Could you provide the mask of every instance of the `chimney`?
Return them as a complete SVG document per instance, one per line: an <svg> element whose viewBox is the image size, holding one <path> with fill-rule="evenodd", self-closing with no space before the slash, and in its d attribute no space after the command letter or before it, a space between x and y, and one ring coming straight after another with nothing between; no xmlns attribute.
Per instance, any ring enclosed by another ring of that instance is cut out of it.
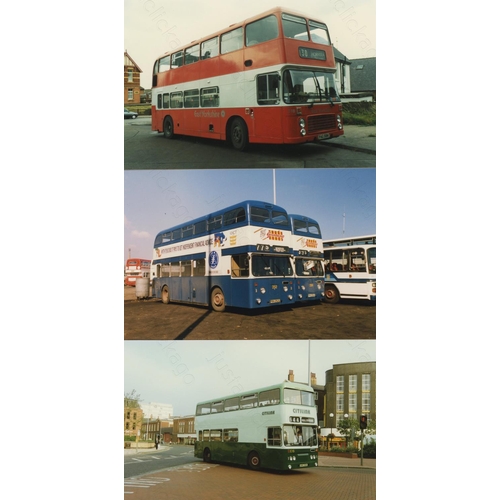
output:
<svg viewBox="0 0 500 500"><path fill-rule="evenodd" d="M288 381L294 382L292 381L294 381L294 375L293 370L289 370Z"/></svg>
<svg viewBox="0 0 500 500"><path fill-rule="evenodd" d="M316 374L311 372L311 385L317 385L317 381Z"/></svg>

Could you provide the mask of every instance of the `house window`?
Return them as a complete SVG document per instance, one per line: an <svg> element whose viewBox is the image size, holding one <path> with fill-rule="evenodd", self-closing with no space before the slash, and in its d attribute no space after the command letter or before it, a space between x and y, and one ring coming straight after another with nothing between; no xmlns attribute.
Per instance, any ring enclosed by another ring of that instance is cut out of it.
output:
<svg viewBox="0 0 500 500"><path fill-rule="evenodd" d="M129 101L133 101L134 96L133 93L133 89L128 89L128 99Z"/></svg>
<svg viewBox="0 0 500 500"><path fill-rule="evenodd" d="M133 82L133 70L129 68L127 71L128 73L128 82Z"/></svg>
<svg viewBox="0 0 500 500"><path fill-rule="evenodd" d="M337 376L336 379L336 389L337 393L343 393L344 391L344 376Z"/></svg>
<svg viewBox="0 0 500 500"><path fill-rule="evenodd" d="M357 411L357 399L356 394L349 394L349 413L352 413Z"/></svg>
<svg viewBox="0 0 500 500"><path fill-rule="evenodd" d="M343 394L337 394L336 397L336 410L337 414L343 414L344 410L344 399Z"/></svg>
<svg viewBox="0 0 500 500"><path fill-rule="evenodd" d="M370 394L369 392L367 393L363 393L362 396L362 409L363 413L371 411L370 410Z"/></svg>
<svg viewBox="0 0 500 500"><path fill-rule="evenodd" d="M357 390L357 375L349 375L349 392L356 392Z"/></svg>
<svg viewBox="0 0 500 500"><path fill-rule="evenodd" d="M370 374L362 374L362 391L365 392L369 392L371 387L371 383Z"/></svg>

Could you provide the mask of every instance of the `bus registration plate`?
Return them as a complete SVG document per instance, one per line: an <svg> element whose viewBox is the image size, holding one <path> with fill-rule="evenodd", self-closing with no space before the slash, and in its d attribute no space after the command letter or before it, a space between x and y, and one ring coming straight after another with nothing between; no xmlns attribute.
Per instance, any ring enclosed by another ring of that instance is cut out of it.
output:
<svg viewBox="0 0 500 500"><path fill-rule="evenodd" d="M271 303L281 303L281 299L272 299L268 302Z"/></svg>
<svg viewBox="0 0 500 500"><path fill-rule="evenodd" d="M304 463L300 464L300 467L308 467L308 464L307 463Z"/></svg>
<svg viewBox="0 0 500 500"><path fill-rule="evenodd" d="M317 136L318 140L323 140L328 139L330 138L330 134L328 133L322 133L324 134L320 134Z"/></svg>

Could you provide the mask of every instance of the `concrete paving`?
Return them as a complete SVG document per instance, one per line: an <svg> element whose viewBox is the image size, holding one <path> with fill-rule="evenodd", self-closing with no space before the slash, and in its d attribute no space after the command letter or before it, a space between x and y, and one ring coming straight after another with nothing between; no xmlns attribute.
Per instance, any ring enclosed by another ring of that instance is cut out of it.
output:
<svg viewBox="0 0 500 500"><path fill-rule="evenodd" d="M349 458L320 455L319 458L319 467L338 467L361 468L369 468L376 469L376 459L370 458L363 458L363 466L361 466L361 458ZM133 456L139 454L149 454L163 452L171 448L171 446L166 445L160 446L158 450L154 448L135 448L132 442L132 448L128 449L124 449L124 456Z"/></svg>

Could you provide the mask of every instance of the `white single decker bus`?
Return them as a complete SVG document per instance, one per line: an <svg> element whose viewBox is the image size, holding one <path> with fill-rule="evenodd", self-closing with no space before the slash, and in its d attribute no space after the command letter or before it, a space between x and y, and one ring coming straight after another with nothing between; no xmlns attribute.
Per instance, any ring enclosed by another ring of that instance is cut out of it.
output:
<svg viewBox="0 0 500 500"><path fill-rule="evenodd" d="M376 302L376 235L349 238L328 240L323 240L325 272L325 301L335 303L341 299L358 299Z"/></svg>

